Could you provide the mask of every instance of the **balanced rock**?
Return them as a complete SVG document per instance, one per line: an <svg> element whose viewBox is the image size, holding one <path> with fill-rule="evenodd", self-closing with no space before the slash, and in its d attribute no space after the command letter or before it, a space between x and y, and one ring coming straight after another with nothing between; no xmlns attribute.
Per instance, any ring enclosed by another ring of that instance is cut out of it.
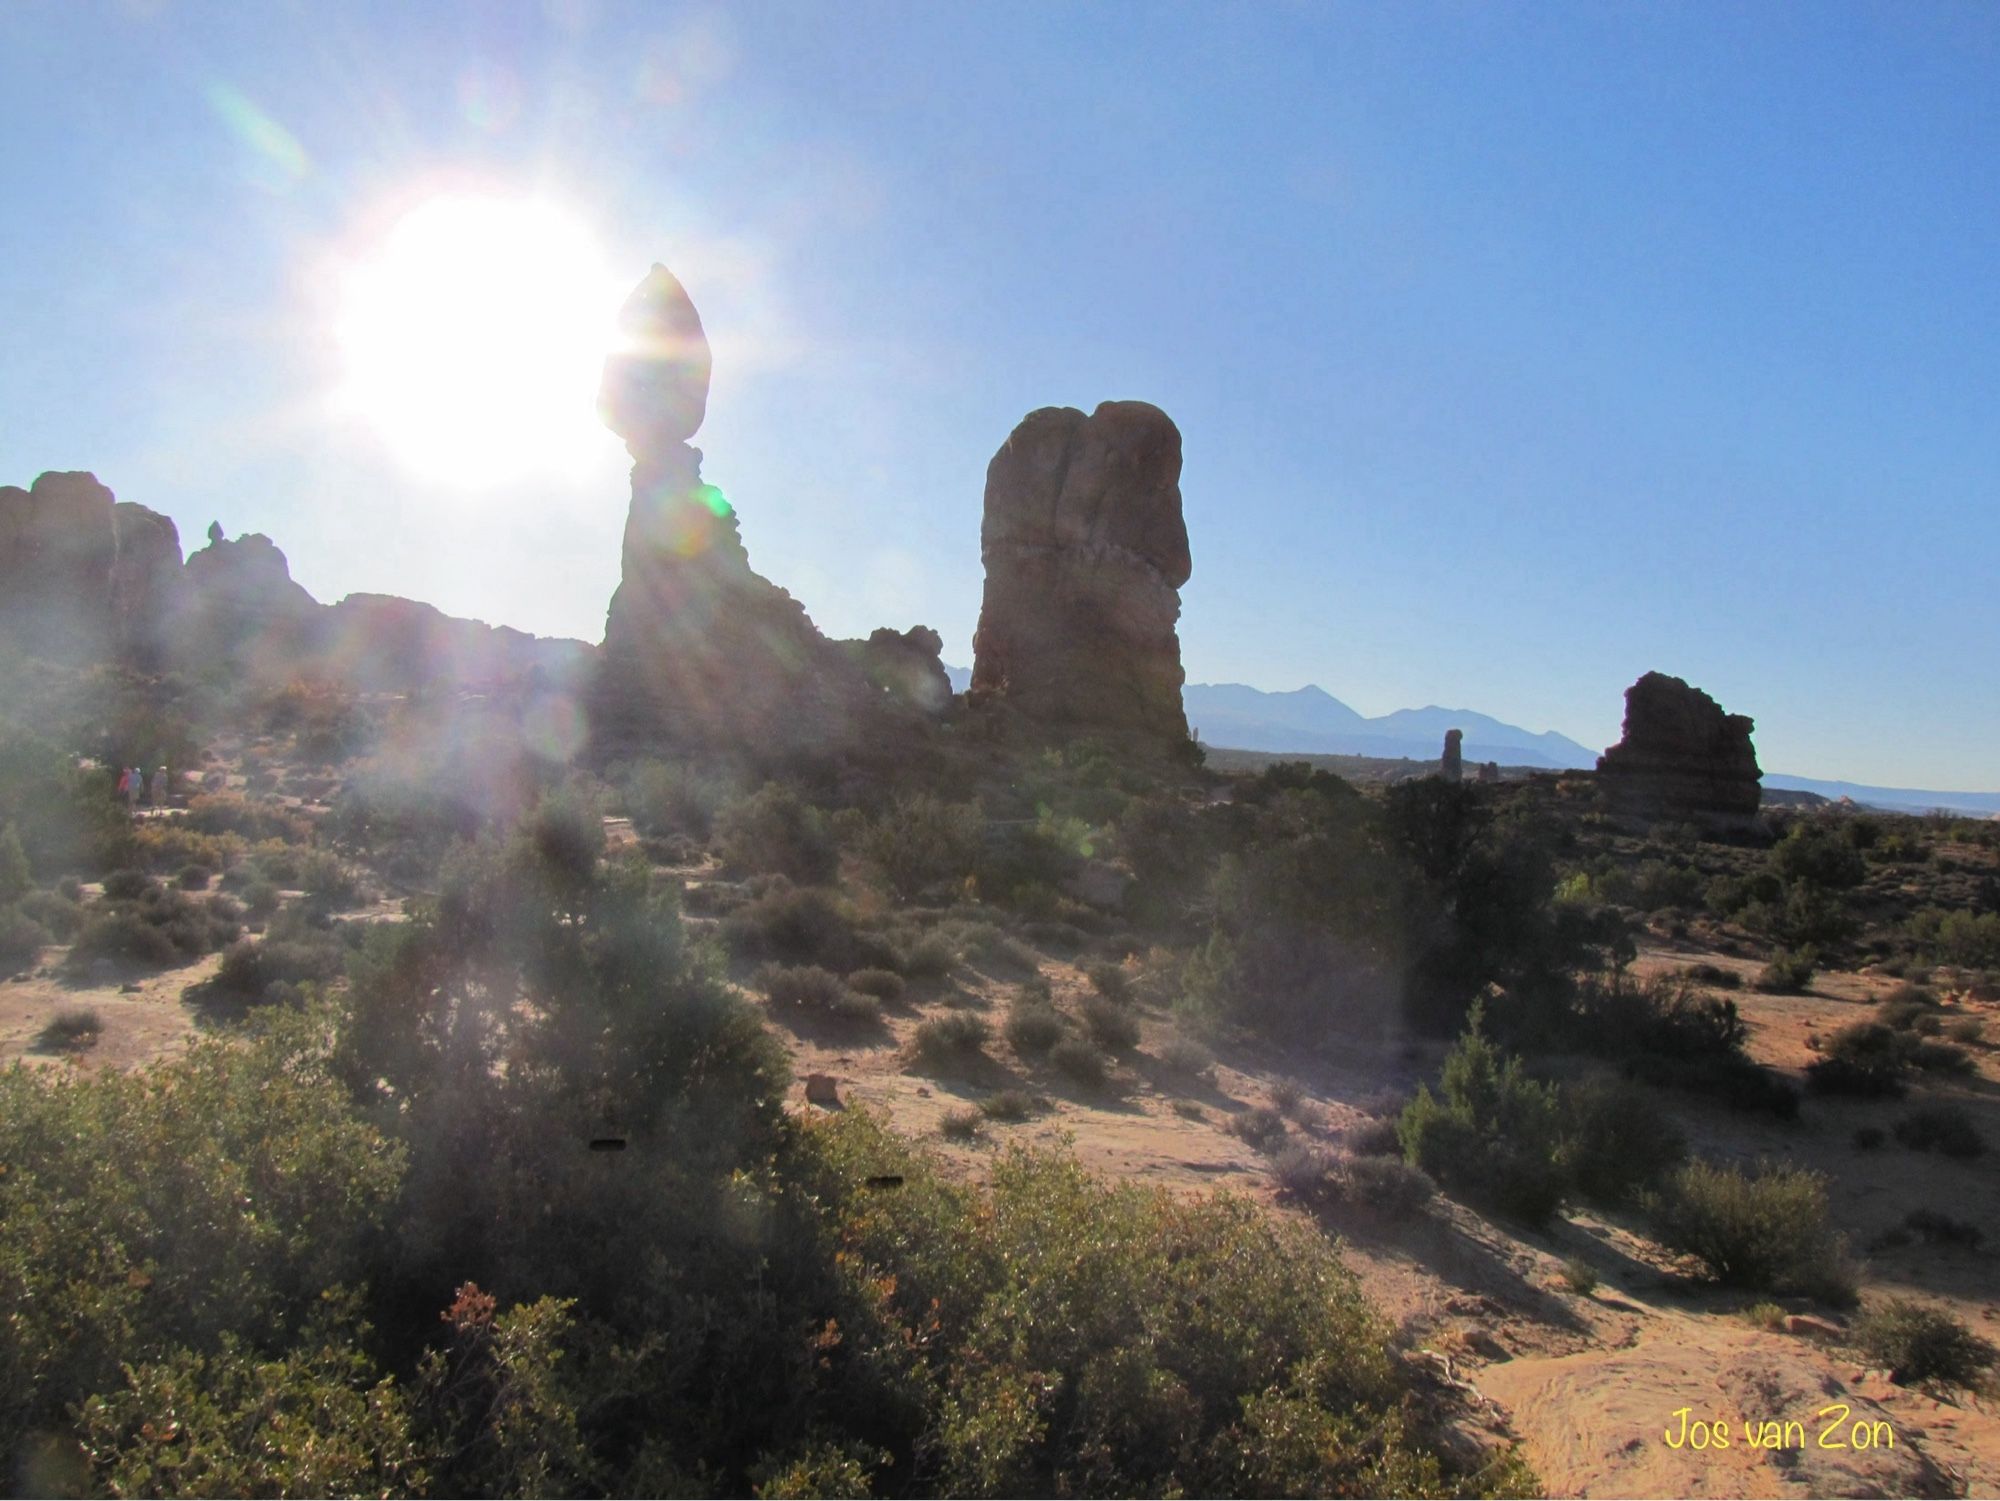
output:
<svg viewBox="0 0 2000 1501"><path fill-rule="evenodd" d="M1678 678L1650 671L1628 689L1622 739L1598 760L1598 779L1613 812L1646 821L1685 820L1712 827L1742 826L1754 818L1761 799L1761 775L1751 738L1755 723L1748 716L1727 714L1711 697Z"/></svg>
<svg viewBox="0 0 2000 1501"><path fill-rule="evenodd" d="M1182 459L1180 433L1164 412L1144 402L1101 403L1089 417L1075 408L1043 408L1025 417L988 465L981 542L987 581L974 646L973 701L1005 703L1033 722L1070 732L1104 732L1178 747L1189 739L1181 695L1184 679L1178 641L1179 589L1192 572L1179 487Z"/></svg>
<svg viewBox="0 0 2000 1501"><path fill-rule="evenodd" d="M733 508L717 488L702 482L700 451L687 444L705 413L711 358L699 317L677 278L656 263L620 312L623 346L606 362L599 406L604 422L623 439L633 462L619 585L609 606L604 644L587 707L599 754L659 743L740 747L766 751L849 741L882 696L870 687L854 657L820 635L797 600L750 569Z"/></svg>
<svg viewBox="0 0 2000 1501"><path fill-rule="evenodd" d="M1440 766L1440 773L1445 781L1453 783L1461 782L1462 776L1462 748L1463 732L1455 728L1446 731Z"/></svg>

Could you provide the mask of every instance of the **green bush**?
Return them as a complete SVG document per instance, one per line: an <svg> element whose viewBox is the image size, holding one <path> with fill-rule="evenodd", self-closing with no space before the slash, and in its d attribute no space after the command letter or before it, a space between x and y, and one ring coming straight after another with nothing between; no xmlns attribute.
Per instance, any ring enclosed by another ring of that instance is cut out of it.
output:
<svg viewBox="0 0 2000 1501"><path fill-rule="evenodd" d="M1283 1117L1276 1109L1266 1106L1257 1106L1242 1111L1231 1117L1226 1126L1230 1133L1260 1151L1275 1153L1287 1138L1287 1128Z"/></svg>
<svg viewBox="0 0 2000 1501"><path fill-rule="evenodd" d="M182 821L188 829L200 834L215 835L233 833L253 842L268 840L297 843L306 838L307 824L278 804L230 793L199 794L191 799Z"/></svg>
<svg viewBox="0 0 2000 1501"><path fill-rule="evenodd" d="M1589 1296L1599 1286L1600 1278L1595 1268L1579 1257L1571 1257L1562 1262L1561 1275L1565 1287L1571 1292L1579 1296Z"/></svg>
<svg viewBox="0 0 2000 1501"><path fill-rule="evenodd" d="M771 960L791 964L819 964L846 970L858 956L855 931L843 904L825 890L780 885L723 918L722 935L731 952L740 957Z"/></svg>
<svg viewBox="0 0 2000 1501"><path fill-rule="evenodd" d="M886 1002L900 998L905 990L905 979L893 970L877 967L859 969L847 976L847 985L851 990Z"/></svg>
<svg viewBox="0 0 2000 1501"><path fill-rule="evenodd" d="M1904 1298L1890 1298L1868 1305L1854 1326L1854 1339L1874 1364L1887 1368L1897 1384L1931 1382L1949 1386L1969 1387L1978 1382L1980 1375L2000 1357L1991 1343L1977 1336L1947 1311Z"/></svg>
<svg viewBox="0 0 2000 1501"><path fill-rule="evenodd" d="M913 1036L914 1051L919 1059L934 1065L961 1063L967 1059L981 1055L990 1037L990 1028L983 1018L970 1012L959 1011L927 1019L917 1027Z"/></svg>
<svg viewBox="0 0 2000 1501"><path fill-rule="evenodd" d="M958 962L958 953L951 943L940 934L929 933L916 940L901 956L901 965L906 976L916 979L938 979L948 975Z"/></svg>
<svg viewBox="0 0 2000 1501"><path fill-rule="evenodd" d="M1215 1067L1215 1058L1211 1051L1197 1040L1175 1034L1159 1050L1160 1060L1170 1068L1194 1078L1205 1079L1212 1077Z"/></svg>
<svg viewBox="0 0 2000 1501"><path fill-rule="evenodd" d="M1406 1159L1448 1187L1502 1211L1532 1221L1544 1220L1557 1208L1568 1185L1561 1152L1561 1112L1556 1089L1527 1078L1520 1058L1505 1055L1482 1031L1482 1008L1475 1004L1463 1033L1444 1062L1438 1097L1423 1085L1400 1117L1398 1128Z"/></svg>
<svg viewBox="0 0 2000 1501"><path fill-rule="evenodd" d="M727 800L726 783L687 764L643 761L630 769L622 783L623 805L635 829L643 835L657 837L679 833L700 841L709 838L717 813Z"/></svg>
<svg viewBox="0 0 2000 1501"><path fill-rule="evenodd" d="M10 974L16 967L33 964L50 940L50 932L15 905L0 906L0 970Z"/></svg>
<svg viewBox="0 0 2000 1501"><path fill-rule="evenodd" d="M1052 1066L1078 1084L1088 1088L1100 1088L1108 1081L1110 1074L1109 1060L1094 1044L1080 1037L1064 1035L1049 1051L1049 1060Z"/></svg>
<svg viewBox="0 0 2000 1501"><path fill-rule="evenodd" d="M961 1108L945 1112L939 1123L940 1134L951 1140L963 1141L972 1139L978 1135L983 1123L983 1115L977 1108Z"/></svg>
<svg viewBox="0 0 2000 1501"><path fill-rule="evenodd" d="M1835 1032L1821 1047L1822 1056L1807 1068L1808 1086L1818 1093L1874 1098L1900 1096L1906 1090L1906 1079L1912 1071L1959 1074L1972 1072L1972 1059L1959 1048L1873 1021L1854 1023Z"/></svg>
<svg viewBox="0 0 2000 1501"><path fill-rule="evenodd" d="M1857 1275L1842 1238L1830 1228L1825 1178L1809 1171L1766 1163L1754 1175L1697 1160L1681 1168L1652 1203L1656 1232L1669 1247L1695 1255L1719 1283L1750 1290L1801 1294L1842 1306L1853 1303Z"/></svg>
<svg viewBox="0 0 2000 1501"><path fill-rule="evenodd" d="M973 871L979 852L984 819L978 803L955 804L921 793L899 799L894 807L867 825L859 845L861 855L877 867L894 895L908 900L931 886L960 882Z"/></svg>
<svg viewBox="0 0 2000 1501"><path fill-rule="evenodd" d="M30 892L33 884L30 866L20 841L11 824L0 824L0 908L12 903Z"/></svg>
<svg viewBox="0 0 2000 1501"><path fill-rule="evenodd" d="M1436 1183L1421 1169L1395 1156L1355 1155L1341 1161L1336 1177L1337 1192L1345 1200L1400 1219L1421 1209L1436 1196Z"/></svg>
<svg viewBox="0 0 2000 1501"><path fill-rule="evenodd" d="M1329 1195L1333 1182L1334 1161L1323 1149L1304 1143L1293 1142L1278 1146L1271 1158L1271 1172L1280 1187L1304 1202L1315 1202Z"/></svg>
<svg viewBox="0 0 2000 1501"><path fill-rule="evenodd" d="M1914 1151L1936 1151L1951 1158L1968 1159L1980 1155L1985 1150L1985 1142L1968 1113L1961 1107L1950 1105L1938 1105L1916 1109L1895 1124L1894 1133L1899 1143Z"/></svg>
<svg viewBox="0 0 2000 1501"><path fill-rule="evenodd" d="M1012 1122L1025 1121L1035 1110L1035 1102L1031 1096L1019 1089L1008 1089L993 1093L980 1101L979 1108L984 1115L991 1119Z"/></svg>
<svg viewBox="0 0 2000 1501"><path fill-rule="evenodd" d="M770 782L756 793L730 806L717 818L716 833L724 859L734 869L754 873L777 873L806 885L828 882L838 873L839 853L823 813L803 800L793 787Z"/></svg>
<svg viewBox="0 0 2000 1501"><path fill-rule="evenodd" d="M854 992L834 973L818 966L790 966L764 965L755 976L755 984L765 992L774 1008L817 1014L848 1022L870 1022L880 1020L880 1002L875 997Z"/></svg>
<svg viewBox="0 0 2000 1501"><path fill-rule="evenodd" d="M1005 1038L1018 1055L1028 1057L1046 1054L1067 1034L1067 1028L1060 1014L1045 1002L1029 999L1018 999L1011 1005L1002 1030Z"/></svg>
<svg viewBox="0 0 2000 1501"><path fill-rule="evenodd" d="M73 943L66 962L71 971L79 971L98 959L148 968L164 968L175 963L179 957L173 942L164 929L145 920L130 906L123 906L89 919Z"/></svg>
<svg viewBox="0 0 2000 1501"><path fill-rule="evenodd" d="M1772 993L1797 993L1807 990L1819 963L1818 951L1809 944L1797 949L1779 948L1754 981L1758 990Z"/></svg>
<svg viewBox="0 0 2000 1501"><path fill-rule="evenodd" d="M1127 1008L1101 994L1083 998L1080 1009L1086 1032L1099 1046L1112 1051L1126 1050L1137 1046L1141 1033L1138 1021Z"/></svg>
<svg viewBox="0 0 2000 1501"><path fill-rule="evenodd" d="M1687 1158L1686 1138L1644 1091L1626 1082L1590 1080L1562 1091L1562 1161L1577 1189L1592 1202L1614 1206L1631 1201L1638 1193L1658 1183Z"/></svg>
<svg viewBox="0 0 2000 1501"><path fill-rule="evenodd" d="M45 928L55 941L67 941L79 930L85 918L84 909L78 901L55 890L30 891L14 905L20 913Z"/></svg>

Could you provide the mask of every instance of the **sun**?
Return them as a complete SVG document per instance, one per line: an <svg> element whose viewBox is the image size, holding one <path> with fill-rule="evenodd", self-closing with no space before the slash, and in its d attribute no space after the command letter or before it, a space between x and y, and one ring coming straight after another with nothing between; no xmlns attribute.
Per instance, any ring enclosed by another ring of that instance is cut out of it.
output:
<svg viewBox="0 0 2000 1501"><path fill-rule="evenodd" d="M336 333L345 363L341 405L370 424L402 462L428 478L474 485L574 471L610 440L595 416L595 397L621 294L584 222L555 204L536 198L455 195L434 197L407 211L345 269Z"/></svg>

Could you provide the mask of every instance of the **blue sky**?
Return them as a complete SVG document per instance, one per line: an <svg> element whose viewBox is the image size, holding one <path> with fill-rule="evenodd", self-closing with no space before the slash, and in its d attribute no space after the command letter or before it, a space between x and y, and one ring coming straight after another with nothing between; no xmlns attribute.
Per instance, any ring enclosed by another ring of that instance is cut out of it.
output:
<svg viewBox="0 0 2000 1501"><path fill-rule="evenodd" d="M392 210L438 188L553 201L587 227L619 283L664 260L688 283L716 352L705 473L737 502L753 560L837 636L925 621L967 662L981 584L977 539L985 462L1032 407L1146 398L1178 421L1193 564L1181 630L1189 679L1325 687L1368 714L1437 702L1608 745L1630 681L1657 667L1754 716L1766 768L1906 786L2000 787L2000 615L1994 589L2000 525L2000 12L1987 5L733 5L12 4L0 7L0 483L80 467L181 525L269 532L319 598L385 590L541 632L599 637L624 518L624 455L606 433L556 471L462 483L414 468L328 397L341 378L336 267L364 250Z"/></svg>

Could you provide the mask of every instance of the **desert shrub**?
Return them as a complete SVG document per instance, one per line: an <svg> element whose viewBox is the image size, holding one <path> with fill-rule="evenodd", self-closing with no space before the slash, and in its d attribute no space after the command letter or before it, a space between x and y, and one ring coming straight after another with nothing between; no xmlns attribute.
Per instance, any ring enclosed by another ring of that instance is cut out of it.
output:
<svg viewBox="0 0 2000 1501"><path fill-rule="evenodd" d="M1770 1300L1762 1300L1752 1304L1741 1312L1743 1319L1754 1327L1773 1333L1782 1332L1788 1314L1783 1306Z"/></svg>
<svg viewBox="0 0 2000 1501"><path fill-rule="evenodd" d="M1595 1291L1600 1282L1599 1274L1589 1263L1578 1257L1570 1257L1563 1262L1560 1273L1565 1288L1577 1296L1588 1296Z"/></svg>
<svg viewBox="0 0 2000 1501"><path fill-rule="evenodd" d="M1769 853L1766 861L1774 874L1787 883L1804 882L1830 890L1845 890L1860 884L1867 876L1866 861L1848 826L1828 821L1801 821L1795 823Z"/></svg>
<svg viewBox="0 0 2000 1501"><path fill-rule="evenodd" d="M1160 1061L1176 1071L1198 1079L1212 1078L1215 1068L1215 1058L1211 1051L1197 1040L1176 1034L1159 1048Z"/></svg>
<svg viewBox="0 0 2000 1501"><path fill-rule="evenodd" d="M1108 1000L1123 1002L1129 1000L1131 993L1130 977L1123 965L1097 961L1085 966L1084 972L1087 979L1097 993Z"/></svg>
<svg viewBox="0 0 2000 1501"><path fill-rule="evenodd" d="M1874 1363L1887 1368L1897 1384L1931 1382L1949 1386L1972 1386L2000 1355L1991 1343L1973 1334L1961 1321L1942 1309L1904 1298L1890 1298L1868 1304L1854 1326L1854 1340Z"/></svg>
<svg viewBox="0 0 2000 1501"><path fill-rule="evenodd" d="M1344 1138L1345 1144L1350 1153L1358 1157L1393 1157L1401 1159L1403 1151L1399 1129L1399 1117L1402 1106L1398 1106L1395 1114L1389 1117L1369 1120L1347 1131Z"/></svg>
<svg viewBox="0 0 2000 1501"><path fill-rule="evenodd" d="M178 955L171 939L163 929L146 921L132 907L121 907L89 919L73 942L67 961L70 969L79 970L98 959L149 968L164 968L176 962Z"/></svg>
<svg viewBox="0 0 2000 1501"><path fill-rule="evenodd" d="M1907 1212L1904 1221L1905 1227L1923 1238L1927 1244L1960 1246L1969 1250L1977 1250L1984 1240L1984 1233L1975 1225L1935 1210L1920 1209Z"/></svg>
<svg viewBox="0 0 2000 1501"><path fill-rule="evenodd" d="M1841 1237L1830 1226L1824 1177L1806 1170L1765 1163L1753 1174L1696 1160L1679 1169L1653 1203L1655 1231L1669 1247L1695 1255L1717 1282L1750 1290L1801 1294L1839 1305L1852 1304L1857 1276Z"/></svg>
<svg viewBox="0 0 2000 1501"><path fill-rule="evenodd" d="M28 915L17 905L0 906L0 971L10 972L16 967L33 963L50 940L49 931Z"/></svg>
<svg viewBox="0 0 2000 1501"><path fill-rule="evenodd" d="M736 956L795 964L821 964L846 969L856 952L855 931L843 905L827 891L813 888L799 888L781 884L731 913L720 925L724 941Z"/></svg>
<svg viewBox="0 0 2000 1501"><path fill-rule="evenodd" d="M12 903L28 893L33 885L31 869L20 841L11 824L0 823L0 907Z"/></svg>
<svg viewBox="0 0 2000 1501"><path fill-rule="evenodd" d="M1659 976L1640 984L1617 975L1581 977L1551 1040L1612 1057L1694 1060L1739 1054L1748 1032L1734 999L1712 996L1683 976Z"/></svg>
<svg viewBox="0 0 2000 1501"><path fill-rule="evenodd" d="M282 891L272 880L255 875L240 888L239 896L247 913L256 918L267 918L277 911L282 898Z"/></svg>
<svg viewBox="0 0 2000 1501"><path fill-rule="evenodd" d="M1747 1112L1767 1112L1782 1120L1797 1119L1800 1107L1800 1091L1786 1079L1740 1054L1686 1060L1652 1056L1638 1056L1627 1060L1622 1069L1627 1078L1664 1088L1674 1088L1717 1100L1732 1109Z"/></svg>
<svg viewBox="0 0 2000 1501"><path fill-rule="evenodd" d="M1283 1116L1276 1110L1266 1105L1247 1109L1232 1116L1226 1126L1230 1133L1260 1151L1274 1153L1286 1139L1287 1129Z"/></svg>
<svg viewBox="0 0 2000 1501"><path fill-rule="evenodd" d="M958 962L958 953L952 944L940 934L930 933L922 936L909 946L902 956L903 971L909 977L915 979L938 979L948 975Z"/></svg>
<svg viewBox="0 0 2000 1501"><path fill-rule="evenodd" d="M1026 1057L1046 1054L1067 1034L1067 1028L1060 1014L1047 1003L1026 998L1011 1005L1002 1029L1004 1037L1017 1054Z"/></svg>
<svg viewBox="0 0 2000 1501"><path fill-rule="evenodd" d="M136 900L155 888L156 884L152 877L141 871L131 870L119 870L108 873L102 880L103 897L108 901L131 901Z"/></svg>
<svg viewBox="0 0 2000 1501"><path fill-rule="evenodd" d="M979 1107L982 1113L991 1119L1010 1122L1026 1120L1035 1110L1035 1100L1024 1091L1017 1089L1006 1089L990 1094L980 1101Z"/></svg>
<svg viewBox="0 0 2000 1501"><path fill-rule="evenodd" d="M211 1001L246 1005L289 998L293 987L330 982L341 973L345 955L338 941L330 935L300 931L287 936L268 935L262 942L241 938L224 949L222 961L208 987Z"/></svg>
<svg viewBox="0 0 2000 1501"><path fill-rule="evenodd" d="M402 1154L373 1128L354 1120L323 1067L324 1026L298 1025L242 1043L197 1042L184 1056L143 1070L64 1078L46 1070L0 1070L0 1159L13 1169L0 1177L0 1302L11 1312L0 1376L0 1450L16 1463L31 1432L61 1432L86 1397L126 1390L125 1371L172 1358L181 1350L216 1356L233 1347L256 1359L280 1358L314 1321L325 1331L346 1301L333 1288L364 1283L371 1243L401 1174ZM196 1409L159 1413L192 1424Z"/></svg>
<svg viewBox="0 0 2000 1501"><path fill-rule="evenodd" d="M847 976L847 984L850 990L884 1001L892 1001L901 997L905 988L905 978L890 969L871 967L857 970Z"/></svg>
<svg viewBox="0 0 2000 1501"><path fill-rule="evenodd" d="M1426 1172L1397 1156L1371 1155L1350 1156L1341 1162L1337 1175L1338 1192L1346 1200L1398 1218L1405 1217L1421 1209L1436 1196L1436 1183Z"/></svg>
<svg viewBox="0 0 2000 1501"><path fill-rule="evenodd" d="M1591 1079L1562 1091L1562 1160L1577 1189L1589 1200L1610 1206L1625 1203L1679 1166L1688 1154L1684 1135L1643 1090L1624 1082Z"/></svg>
<svg viewBox="0 0 2000 1501"><path fill-rule="evenodd" d="M716 834L725 862L737 871L781 873L790 879L807 885L830 881L838 870L839 854L823 812L804 801L795 788L779 783L768 783L756 793L731 805L716 819Z"/></svg>
<svg viewBox="0 0 2000 1501"><path fill-rule="evenodd" d="M1048 1054L1050 1064L1077 1084L1090 1088L1102 1087L1110 1077L1109 1060L1095 1045L1083 1038L1066 1035L1055 1043Z"/></svg>
<svg viewBox="0 0 2000 1501"><path fill-rule="evenodd" d="M301 890L329 910L343 910L360 904L365 894L356 872L336 856L324 850L310 850L300 857L297 877ZM601 825L598 842L601 848Z"/></svg>
<svg viewBox="0 0 2000 1501"><path fill-rule="evenodd" d="M1449 1187L1508 1213L1533 1221L1545 1219L1561 1202L1567 1179L1560 1157L1560 1110L1555 1088L1529 1079L1519 1058L1506 1055L1482 1032L1482 1007L1474 1005L1467 1028L1444 1061L1438 1097L1423 1085L1401 1116L1398 1128L1406 1159Z"/></svg>
<svg viewBox="0 0 2000 1501"><path fill-rule="evenodd" d="M175 877L175 884L181 890L193 892L206 890L211 881L213 872L203 865L190 864L182 868Z"/></svg>
<svg viewBox="0 0 2000 1501"><path fill-rule="evenodd" d="M1976 1017L1961 1017L1953 1020L1943 1028L1944 1035L1952 1042L1963 1045L1973 1045L1979 1043L1984 1035L1984 1021Z"/></svg>
<svg viewBox="0 0 2000 1501"><path fill-rule="evenodd" d="M1905 1090L1907 1076L1913 1071L1953 1074L1971 1072L1973 1060L1960 1049L1871 1021L1851 1024L1834 1033L1821 1047L1822 1056L1807 1068L1808 1086L1816 1092L1871 1098L1900 1096Z"/></svg>
<svg viewBox="0 0 2000 1501"><path fill-rule="evenodd" d="M1311 1202L1326 1196L1333 1186L1334 1162L1325 1150L1309 1144L1293 1142L1279 1145L1271 1156L1271 1173L1280 1187L1304 1201Z"/></svg>
<svg viewBox="0 0 2000 1501"><path fill-rule="evenodd" d="M1950 1105L1934 1105L1913 1111L1895 1124L1894 1133L1899 1143L1914 1151L1936 1151L1951 1158L1968 1159L1979 1155L1985 1150L1985 1142L1967 1112L1961 1107Z"/></svg>
<svg viewBox="0 0 2000 1501"><path fill-rule="evenodd" d="M930 886L959 882L972 872L978 857L984 820L978 803L955 804L921 793L899 799L894 806L867 826L859 843L860 853L880 871L893 894L907 900Z"/></svg>
<svg viewBox="0 0 2000 1501"><path fill-rule="evenodd" d="M83 894L81 879L72 874L63 876L55 885L55 892L65 900L74 903L82 902Z"/></svg>
<svg viewBox="0 0 2000 1501"><path fill-rule="evenodd" d="M67 941L81 926L86 913L78 901L54 889L27 892L14 906L21 915L42 926L55 941ZM0 904L0 910L5 910L5 904Z"/></svg>
<svg viewBox="0 0 2000 1501"><path fill-rule="evenodd" d="M1134 1048L1140 1040L1140 1025L1129 1010L1102 995L1092 995L1084 998L1079 1007L1086 1032L1099 1046L1112 1051Z"/></svg>
<svg viewBox="0 0 2000 1501"><path fill-rule="evenodd" d="M268 840L296 843L306 838L307 826L303 820L276 804L229 793L204 793L191 799L182 821L195 833L211 835L234 834L252 842Z"/></svg>
<svg viewBox="0 0 2000 1501"><path fill-rule="evenodd" d="M1928 963L1953 965L1975 969L2000 968L2000 912L1927 908L1915 914L1906 925L1907 939Z"/></svg>
<svg viewBox="0 0 2000 1501"><path fill-rule="evenodd" d="M941 1118L939 1125L940 1134L949 1139L962 1141L972 1139L978 1135L983 1123L983 1117L979 1109L967 1107L947 1111Z"/></svg>
<svg viewBox="0 0 2000 1501"><path fill-rule="evenodd" d="M1737 971L1707 962L1702 962L1683 968L1682 977L1694 983L1720 989L1738 990L1742 984L1742 977Z"/></svg>
<svg viewBox="0 0 2000 1501"><path fill-rule="evenodd" d="M1807 990L1818 966L1819 956L1816 948L1809 944L1796 949L1779 948L1754 981L1759 990L1772 993L1795 993Z"/></svg>
<svg viewBox="0 0 2000 1501"><path fill-rule="evenodd" d="M816 965L786 966L767 964L757 971L754 983L763 990L775 1008L819 1014L843 1021L856 1022L879 1020L881 1004L877 998L855 992L834 973Z"/></svg>
<svg viewBox="0 0 2000 1501"><path fill-rule="evenodd" d="M1899 1031L1909 1031L1921 1036L1936 1036L1942 1028L1934 1007L1911 1001L1882 1002L1877 1008L1876 1017L1882 1024Z"/></svg>
<svg viewBox="0 0 2000 1501"><path fill-rule="evenodd" d="M727 783L688 764L647 760L634 765L624 776L621 789L624 808L639 834L656 837L679 833L700 841L709 838L717 814L728 798Z"/></svg>
<svg viewBox="0 0 2000 1501"><path fill-rule="evenodd" d="M116 774L104 770L82 771L73 756L48 741L0 724L0 824L12 832L30 871L46 878L66 872L109 869L129 858L133 836L130 820L111 796Z"/></svg>
<svg viewBox="0 0 2000 1501"><path fill-rule="evenodd" d="M935 1065L961 1062L981 1054L990 1038L991 1030L985 1019L971 1012L958 1011L927 1019L917 1027L913 1036L914 1051L921 1060Z"/></svg>
<svg viewBox="0 0 2000 1501"><path fill-rule="evenodd" d="M69 1007L61 1010L42 1028L37 1038L37 1045L45 1049L78 1050L95 1045L103 1030L102 1016L94 1007Z"/></svg>

